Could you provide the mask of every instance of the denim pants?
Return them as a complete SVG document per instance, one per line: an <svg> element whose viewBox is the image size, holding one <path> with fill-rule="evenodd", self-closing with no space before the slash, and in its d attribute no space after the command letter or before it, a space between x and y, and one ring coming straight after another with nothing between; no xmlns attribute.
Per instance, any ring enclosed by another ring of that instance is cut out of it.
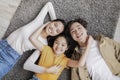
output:
<svg viewBox="0 0 120 80"><path fill-rule="evenodd" d="M31 80L41 80L39 79L38 79L34 74L32 78L33 79L28 79Z"/></svg>
<svg viewBox="0 0 120 80"><path fill-rule="evenodd" d="M6 40L0 40L0 80L1 80L1 78L11 70L20 57L20 55L10 46Z"/></svg>

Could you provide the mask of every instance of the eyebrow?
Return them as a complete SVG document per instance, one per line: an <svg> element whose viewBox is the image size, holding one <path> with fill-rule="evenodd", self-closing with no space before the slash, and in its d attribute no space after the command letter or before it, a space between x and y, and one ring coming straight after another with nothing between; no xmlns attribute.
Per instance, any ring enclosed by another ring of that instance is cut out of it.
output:
<svg viewBox="0 0 120 80"><path fill-rule="evenodd" d="M79 23L76 27L80 26ZM72 28L71 30L73 30Z"/></svg>

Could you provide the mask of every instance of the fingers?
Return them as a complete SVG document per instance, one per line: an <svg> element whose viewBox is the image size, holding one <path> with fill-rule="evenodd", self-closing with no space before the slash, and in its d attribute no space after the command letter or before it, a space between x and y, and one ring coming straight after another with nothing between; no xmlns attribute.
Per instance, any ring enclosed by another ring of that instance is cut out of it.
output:
<svg viewBox="0 0 120 80"><path fill-rule="evenodd" d="M60 71L62 67L61 65L55 65L55 74L58 74Z"/></svg>

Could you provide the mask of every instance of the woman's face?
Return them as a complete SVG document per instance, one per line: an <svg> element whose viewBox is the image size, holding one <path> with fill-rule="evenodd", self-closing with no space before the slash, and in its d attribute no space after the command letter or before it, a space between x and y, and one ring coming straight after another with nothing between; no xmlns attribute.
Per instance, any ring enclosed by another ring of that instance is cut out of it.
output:
<svg viewBox="0 0 120 80"><path fill-rule="evenodd" d="M80 23L76 22L72 24L70 28L70 33L73 39L79 43L85 43L85 42L87 38L87 31Z"/></svg>
<svg viewBox="0 0 120 80"><path fill-rule="evenodd" d="M47 26L46 29L46 33L50 35L51 36L55 36L61 33L64 29L64 25L59 21L52 21L54 22L50 22Z"/></svg>
<svg viewBox="0 0 120 80"><path fill-rule="evenodd" d="M53 45L53 49L55 53L55 54L59 55L65 52L68 48L67 43L65 38L61 36L62 37L59 37L55 40Z"/></svg>

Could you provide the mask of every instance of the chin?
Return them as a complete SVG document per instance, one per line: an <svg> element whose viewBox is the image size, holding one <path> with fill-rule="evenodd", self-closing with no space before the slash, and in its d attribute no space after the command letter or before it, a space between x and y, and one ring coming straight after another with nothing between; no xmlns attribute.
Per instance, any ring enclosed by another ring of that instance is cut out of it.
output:
<svg viewBox="0 0 120 80"><path fill-rule="evenodd" d="M62 54L58 52L59 53L55 53L58 55Z"/></svg>

